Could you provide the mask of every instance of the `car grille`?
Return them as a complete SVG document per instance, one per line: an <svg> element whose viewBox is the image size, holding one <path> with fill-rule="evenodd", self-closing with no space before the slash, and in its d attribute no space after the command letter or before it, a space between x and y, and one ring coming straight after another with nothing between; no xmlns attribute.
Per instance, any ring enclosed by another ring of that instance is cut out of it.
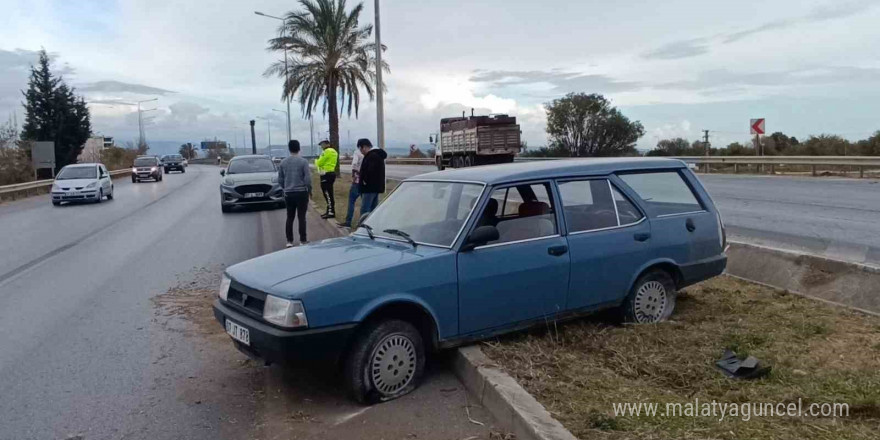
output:
<svg viewBox="0 0 880 440"><path fill-rule="evenodd" d="M137 172L142 173L147 173L151 172L151 169L149 168L139 168L138 167Z"/></svg>
<svg viewBox="0 0 880 440"><path fill-rule="evenodd" d="M262 317L265 302L266 294L234 283L230 287L227 296L227 302L237 308Z"/></svg>
<svg viewBox="0 0 880 440"><path fill-rule="evenodd" d="M255 193L261 192L267 195L272 187L271 185L261 184L253 184L251 185L242 185L235 187L235 191L240 194Z"/></svg>

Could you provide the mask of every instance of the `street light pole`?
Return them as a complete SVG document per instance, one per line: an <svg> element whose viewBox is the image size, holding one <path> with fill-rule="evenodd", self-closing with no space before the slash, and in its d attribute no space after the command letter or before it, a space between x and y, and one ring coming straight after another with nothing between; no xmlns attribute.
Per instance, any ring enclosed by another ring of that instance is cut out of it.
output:
<svg viewBox="0 0 880 440"><path fill-rule="evenodd" d="M286 100L287 112L287 125L288 141L292 140L291 135L291 129L290 106L290 96L287 96ZM284 51L285 81L285 90L290 79L289 78L288 57L287 50L285 44ZM282 18L274 16L269 15L258 11L254 11L255 14L261 16L274 19L279 20L286 24L286 20Z"/></svg>
<svg viewBox="0 0 880 440"><path fill-rule="evenodd" d="M145 142L145 137L143 121L142 116L143 111L141 109L141 104L147 102L158 101L158 97L146 100L136 101L138 109L138 119L139 137L138 142L139 142L137 147L140 148ZM150 109L146 111L151 111Z"/></svg>
<svg viewBox="0 0 880 440"><path fill-rule="evenodd" d="M376 50L376 64L377 92L377 141L379 148L384 150L385 146L384 125L383 81L382 78L382 61L381 54L382 50L380 30L380 9L379 0L375 0L375 28Z"/></svg>
<svg viewBox="0 0 880 440"><path fill-rule="evenodd" d="M287 112L286 112L282 110L274 109L271 110L274 111L282 113L286 113L288 118L288 122L290 120L289 113L289 108ZM289 124L287 128L288 142L292 139L290 130L290 126Z"/></svg>

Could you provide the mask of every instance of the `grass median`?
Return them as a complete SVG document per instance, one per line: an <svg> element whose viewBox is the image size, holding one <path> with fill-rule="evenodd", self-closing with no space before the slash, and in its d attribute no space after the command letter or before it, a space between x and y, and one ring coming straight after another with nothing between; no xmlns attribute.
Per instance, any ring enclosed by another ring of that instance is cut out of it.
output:
<svg viewBox="0 0 880 440"><path fill-rule="evenodd" d="M334 188L336 212L335 218L339 223L345 220L348 210L349 191L351 186L352 179L350 173L342 173L335 181ZM313 169L311 174L313 189L312 196L312 200L315 204L319 212L323 214L327 208L327 204L321 192L320 185L320 177L317 172ZM386 192L380 195L380 202L395 189L399 182L394 180L386 180ZM355 204L355 211L352 224L355 228L359 218L362 199L359 197Z"/></svg>
<svg viewBox="0 0 880 440"><path fill-rule="evenodd" d="M682 291L671 321L654 325L613 325L596 318L556 326L550 323L545 330L505 337L484 345L484 351L533 395L574 434L581 438L616 439L875 439L880 431L880 318L837 307L727 277L719 277ZM772 403L848 403L850 416L837 418L809 417L728 417L721 421L716 417L662 417L614 415L613 403L659 403L661 411L665 404L695 402ZM742 356L752 355L773 368L768 377L750 381L727 379L713 364L727 348Z"/></svg>

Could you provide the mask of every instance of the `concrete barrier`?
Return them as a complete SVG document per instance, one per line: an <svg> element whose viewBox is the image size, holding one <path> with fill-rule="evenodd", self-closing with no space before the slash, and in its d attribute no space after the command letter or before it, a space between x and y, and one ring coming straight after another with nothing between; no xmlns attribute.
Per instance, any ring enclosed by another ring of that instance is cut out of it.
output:
<svg viewBox="0 0 880 440"><path fill-rule="evenodd" d="M728 251L729 258L726 272L732 276L778 288L833 304L845 306L880 316L880 269L870 266L830 259L823 257L739 242L731 242Z"/></svg>

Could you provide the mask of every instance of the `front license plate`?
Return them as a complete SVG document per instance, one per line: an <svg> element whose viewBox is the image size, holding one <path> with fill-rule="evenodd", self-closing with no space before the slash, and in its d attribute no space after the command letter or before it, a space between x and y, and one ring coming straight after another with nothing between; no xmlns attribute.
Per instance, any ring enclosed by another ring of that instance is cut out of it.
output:
<svg viewBox="0 0 880 440"><path fill-rule="evenodd" d="M225 324L226 332L234 339L243 343L246 345L250 345L249 330L231 321L227 320L226 319Z"/></svg>
<svg viewBox="0 0 880 440"><path fill-rule="evenodd" d="M264 193L262 192L259 192L255 193L247 193L245 194L245 198L257 198L264 197Z"/></svg>

